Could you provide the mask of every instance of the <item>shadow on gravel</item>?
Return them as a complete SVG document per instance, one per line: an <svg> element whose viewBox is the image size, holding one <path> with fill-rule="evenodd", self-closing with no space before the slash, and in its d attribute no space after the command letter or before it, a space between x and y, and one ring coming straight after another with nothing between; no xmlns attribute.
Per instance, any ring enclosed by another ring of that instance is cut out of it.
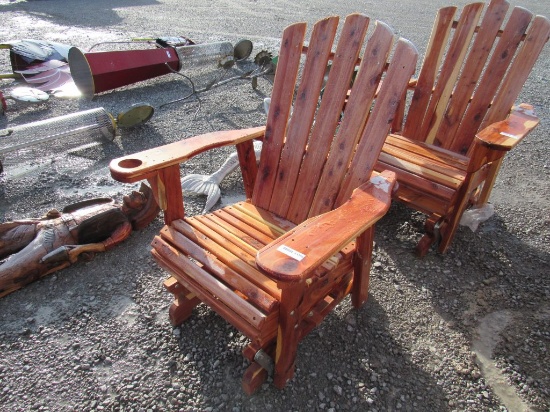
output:
<svg viewBox="0 0 550 412"><path fill-rule="evenodd" d="M514 225L509 227L505 219L498 211L474 233L469 228L460 227L448 253L444 256L433 250L423 259L417 258L412 251L423 230L423 219L421 215L407 210L401 205L393 205L389 212L377 226L381 266L375 269L387 282L403 290L410 289L440 317L446 328L464 338L470 348L485 335L490 334L492 339L489 356L491 364L496 362L498 372L506 383L518 393L540 401L534 406L546 409L550 403L550 395L547 390L550 384L550 376L540 367L549 361L550 343L547 332L550 320L548 302L549 285L550 279L543 271L550 261L550 254L521 240L522 233L514 233ZM508 318L495 332L487 329L485 318L505 312ZM484 366L478 356L476 362L483 372ZM471 364L465 367L475 373L475 367ZM484 376L489 384L494 377ZM528 231L536 228L523 227Z"/></svg>
<svg viewBox="0 0 550 412"><path fill-rule="evenodd" d="M151 6L158 5L160 1L154 0L94 0L94 6L90 8L87 1L79 0L64 1L64 0L29 0L25 1L11 2L7 4L0 4L0 11L18 11L27 13L41 18L45 18L49 20L53 23L62 24L69 24L74 21L75 16L78 16L79 26L85 26L94 27L114 25L123 21L123 20L114 9L119 8L141 6ZM55 7L55 11L51 10Z"/></svg>
<svg viewBox="0 0 550 412"><path fill-rule="evenodd" d="M328 409L365 411L370 410L448 410L448 401L435 377L411 360L408 353L393 337L389 329L389 318L375 298L371 298L361 310L352 309L349 299L344 300L326 320L302 341L298 350L295 376L282 391L274 387L271 378L257 393L250 397L244 394L241 388L241 379L248 363L240 353L247 340L215 313L201 306L194 310L193 316L176 331L182 335L179 341L180 353L171 368L172 382L183 387L190 379L197 384L191 389L203 402L198 408L213 407L218 410L231 410L235 408L254 411L279 410L321 410Z"/></svg>

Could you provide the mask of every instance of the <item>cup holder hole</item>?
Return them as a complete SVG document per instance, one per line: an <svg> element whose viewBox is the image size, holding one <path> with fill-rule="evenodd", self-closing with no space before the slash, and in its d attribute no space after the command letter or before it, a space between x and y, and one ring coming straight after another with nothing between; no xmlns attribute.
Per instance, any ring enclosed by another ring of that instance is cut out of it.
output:
<svg viewBox="0 0 550 412"><path fill-rule="evenodd" d="M121 161L120 160L119 165L120 167L129 169L138 167L142 165L142 161L138 159L125 159Z"/></svg>

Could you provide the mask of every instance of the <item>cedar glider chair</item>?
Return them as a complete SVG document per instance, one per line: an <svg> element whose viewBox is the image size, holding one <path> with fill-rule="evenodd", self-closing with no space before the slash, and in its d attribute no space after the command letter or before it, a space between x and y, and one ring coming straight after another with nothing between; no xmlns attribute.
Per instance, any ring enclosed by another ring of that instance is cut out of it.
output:
<svg viewBox="0 0 550 412"><path fill-rule="evenodd" d="M390 170L396 173L399 186L394 198L428 215L425 225L426 232L417 246L417 252L423 257L434 242L439 242L438 249L442 253L447 250L454 236L463 213L469 206L480 207L487 203L500 166L506 153L518 144L538 123L531 106L522 104L512 108L532 68L549 37L550 23L545 17L535 16L524 8L516 7L507 15L509 4L503 0L492 0L483 14L484 2L466 5L456 21L457 7L441 8L437 14L426 54L417 81L412 83L412 99L402 104L375 168L377 171Z"/></svg>
<svg viewBox="0 0 550 412"><path fill-rule="evenodd" d="M130 183L145 179L149 181L163 210L166 225L152 243L154 259L171 275L164 285L176 297L168 315L175 326L190 317L193 308L202 301L250 339L242 354L251 361L243 379L243 388L248 393L254 392L273 371L275 385L281 389L293 375L298 343L349 293L354 307L360 307L367 298L375 222L385 214L390 204L395 178L393 172L371 173L416 65L417 50L410 42L399 38L393 50L394 34L386 24L377 21L370 36L366 36L370 18L360 14L352 14L345 19L335 53L331 53L339 21L339 17L329 17L314 24L305 61L301 62L306 23L293 24L284 30L266 126L242 130L210 133L113 160L110 166L112 176L117 180ZM180 163L205 150L231 144L237 147L247 200L202 216L186 217L180 183ZM363 56L343 117L342 110L360 52ZM256 163L252 139L263 139L260 163ZM325 70L330 59L333 65L328 80L324 85Z"/></svg>

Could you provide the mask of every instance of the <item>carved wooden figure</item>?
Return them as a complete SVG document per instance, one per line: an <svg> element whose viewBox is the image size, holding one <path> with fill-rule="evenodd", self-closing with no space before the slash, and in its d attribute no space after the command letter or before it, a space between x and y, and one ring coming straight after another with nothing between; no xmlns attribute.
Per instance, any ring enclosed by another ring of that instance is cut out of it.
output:
<svg viewBox="0 0 550 412"><path fill-rule="evenodd" d="M111 249L129 236L133 228L137 230L147 226L159 212L150 188L143 184L139 192L135 191L124 197L122 205L115 203L113 199L103 198L89 200L65 207L62 212L51 210L42 218L13 221L0 224L0 259L5 259L0 265L0 298L38 279L75 263L80 255L92 256L91 254Z"/></svg>
<svg viewBox="0 0 550 412"><path fill-rule="evenodd" d="M369 17L354 13L345 19L335 53L330 55L339 22L338 17L329 17L314 25L304 64L300 65L306 29L305 23L294 24L284 31L266 126L242 130L210 133L113 160L110 167L113 178L124 182L149 181L164 212L166 225L152 243L155 260L173 276L164 284L176 298L170 310L172 324L179 324L189 317L194 306L203 301L252 340L242 353L252 362L243 379L243 389L251 394L265 381L268 371L273 371L275 385L281 389L293 375L298 343L350 292L354 306L359 308L367 298L375 222L383 216L389 207L395 178L393 173L373 174L373 169L400 102L416 66L417 53L415 47L404 39L398 40L392 54L394 34L386 24L377 21L369 40L365 41ZM180 163L205 150L230 144L236 144L247 200L202 216L185 217L180 182ZM259 167L256 163L252 139L263 139ZM363 50L363 60L348 97L348 90L358 57ZM324 85L325 69L330 59L333 65L328 80ZM348 106L342 119L341 114L347 97Z"/></svg>
<svg viewBox="0 0 550 412"><path fill-rule="evenodd" d="M538 123L531 106L524 104L512 107L550 34L550 21L542 16L535 16L524 8L516 7L507 15L509 4L504 0L491 0L482 16L484 2L466 5L456 21L457 6L441 8L437 14L425 57L417 80L412 82L412 100L404 117L405 103L401 105L401 115L396 118L376 166L376 171L391 170L396 173L399 185L395 198L409 206L428 215L425 226L426 233L417 246L419 255L426 254L434 242L439 242L439 252L445 252L451 243L463 212L470 206L481 206L487 203L504 155L518 144Z"/></svg>

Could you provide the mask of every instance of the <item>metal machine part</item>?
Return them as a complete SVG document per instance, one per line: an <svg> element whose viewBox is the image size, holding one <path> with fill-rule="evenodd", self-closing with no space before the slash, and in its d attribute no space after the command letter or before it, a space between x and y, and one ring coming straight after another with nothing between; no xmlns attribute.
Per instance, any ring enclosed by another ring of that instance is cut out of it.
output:
<svg viewBox="0 0 550 412"><path fill-rule="evenodd" d="M239 61L247 59L250 55L253 49L253 44L250 40L244 39L242 39L236 43L234 47L234 51L233 55L235 60Z"/></svg>
<svg viewBox="0 0 550 412"><path fill-rule="evenodd" d="M5 169L11 166L20 166L25 163L35 162L39 163L63 152L97 142L114 139L117 128L115 119L103 108L97 108L71 114L8 128L0 131L0 161Z"/></svg>
<svg viewBox="0 0 550 412"><path fill-rule="evenodd" d="M27 103L42 103L48 100L49 96L47 93L35 88L25 87L18 87L13 89L8 93L5 94L0 91L0 114L2 114L8 109L7 100L13 100L22 102Z"/></svg>
<svg viewBox="0 0 550 412"><path fill-rule="evenodd" d="M234 48L230 42L219 42L171 47L140 50L125 50L97 52L84 52L74 46L69 51L69 64L71 75L78 88L85 97L91 98L96 94L174 72L196 68L200 66L211 65L226 67L234 62Z"/></svg>

